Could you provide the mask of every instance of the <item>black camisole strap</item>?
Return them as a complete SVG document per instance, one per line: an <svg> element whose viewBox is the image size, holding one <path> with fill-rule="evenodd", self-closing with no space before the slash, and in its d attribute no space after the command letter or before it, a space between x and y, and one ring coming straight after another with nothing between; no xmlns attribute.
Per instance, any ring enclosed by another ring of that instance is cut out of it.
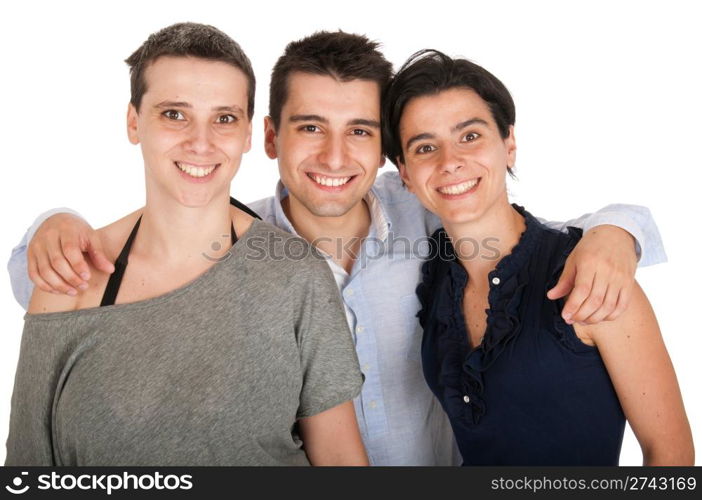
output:
<svg viewBox="0 0 702 500"><path fill-rule="evenodd" d="M133 228L127 240L114 265L115 269L110 276L99 307L114 305L128 262L128 257L134 240L138 231L142 217L140 216ZM257 214L233 198L230 198L232 204L246 212L260 219ZM231 242L232 246L238 241L233 222L231 224Z"/></svg>
<svg viewBox="0 0 702 500"><path fill-rule="evenodd" d="M261 220L261 217L254 211L244 204L240 202L234 198L230 196L230 204L243 211L253 217L257 219Z"/></svg>

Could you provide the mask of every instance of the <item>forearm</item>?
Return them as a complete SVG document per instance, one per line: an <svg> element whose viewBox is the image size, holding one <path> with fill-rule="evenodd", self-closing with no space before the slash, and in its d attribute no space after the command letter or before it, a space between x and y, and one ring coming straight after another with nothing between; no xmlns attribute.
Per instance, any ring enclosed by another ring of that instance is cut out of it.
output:
<svg viewBox="0 0 702 500"><path fill-rule="evenodd" d="M562 222L540 220L547 226L564 232L568 226L581 228L585 233L596 226L609 225L618 227L628 232L635 240L636 249L640 267L666 262L667 258L659 231L649 209L643 206L620 204L610 204L591 214L585 214L577 218Z"/></svg>
<svg viewBox="0 0 702 500"><path fill-rule="evenodd" d="M642 447L644 457L643 466L694 466L695 455L694 452L694 446L691 437L680 436L677 440L662 442L657 445L647 446Z"/></svg>

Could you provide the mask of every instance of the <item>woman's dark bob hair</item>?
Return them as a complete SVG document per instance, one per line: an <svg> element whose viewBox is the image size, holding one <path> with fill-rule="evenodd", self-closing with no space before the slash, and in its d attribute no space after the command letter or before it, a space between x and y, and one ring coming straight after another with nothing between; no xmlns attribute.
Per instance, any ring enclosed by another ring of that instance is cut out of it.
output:
<svg viewBox="0 0 702 500"><path fill-rule="evenodd" d="M410 100L417 97L434 94L454 88L467 88L477 93L487 104L503 138L509 137L509 129L515 122L515 105L509 92L502 82L482 67L465 59L454 59L437 50L426 49L413 54L404 64L393 78L383 97L383 147L385 155L396 165L398 160L404 163L404 159L399 131L399 124L405 107Z"/></svg>

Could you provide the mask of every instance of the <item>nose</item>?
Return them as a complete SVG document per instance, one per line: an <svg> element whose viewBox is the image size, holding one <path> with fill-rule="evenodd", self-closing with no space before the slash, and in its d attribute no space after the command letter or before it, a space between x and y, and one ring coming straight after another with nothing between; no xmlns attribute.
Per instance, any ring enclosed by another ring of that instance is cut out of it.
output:
<svg viewBox="0 0 702 500"><path fill-rule="evenodd" d="M439 149L439 165L442 173L454 173L464 167L464 160L460 154L454 149L449 147Z"/></svg>
<svg viewBox="0 0 702 500"><path fill-rule="evenodd" d="M188 152L198 155L205 155L213 152L215 148L213 140L213 132L209 123L193 123L189 128L187 137L184 146Z"/></svg>
<svg viewBox="0 0 702 500"><path fill-rule="evenodd" d="M343 138L336 134L329 134L329 136L325 138L325 140L319 155L319 161L331 170L338 170L344 167L346 163L346 145Z"/></svg>

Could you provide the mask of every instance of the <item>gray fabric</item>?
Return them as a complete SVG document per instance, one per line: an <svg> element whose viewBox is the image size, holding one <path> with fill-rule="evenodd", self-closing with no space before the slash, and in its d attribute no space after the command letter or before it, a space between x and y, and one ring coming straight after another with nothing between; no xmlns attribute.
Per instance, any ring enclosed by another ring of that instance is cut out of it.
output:
<svg viewBox="0 0 702 500"><path fill-rule="evenodd" d="M296 419L321 412L353 398L360 392L362 377L337 288L327 264L305 241L257 220L224 260L186 286L156 298L133 303L61 313L26 315L20 357L13 395L6 465L305 465L309 464L296 431ZM304 258L283 258L285 248L293 255L307 254Z"/></svg>

